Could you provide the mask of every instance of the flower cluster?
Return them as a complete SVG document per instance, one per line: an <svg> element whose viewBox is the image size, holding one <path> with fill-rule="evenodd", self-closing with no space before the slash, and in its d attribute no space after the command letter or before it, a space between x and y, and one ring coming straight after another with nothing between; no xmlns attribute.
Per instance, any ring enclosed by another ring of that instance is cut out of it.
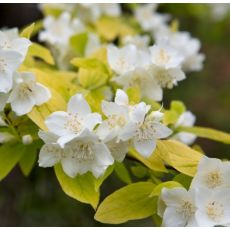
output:
<svg viewBox="0 0 230 230"><path fill-rule="evenodd" d="M45 122L49 132L40 131L39 136L45 143L41 150L39 158L39 165L43 167L50 167L61 161L63 169L68 176L74 177L78 174L83 174L90 170L96 178L101 176L109 165L113 164L113 160L123 161L128 150L132 145L143 157L149 157L153 152L156 146L156 140L167 137L173 132L160 122L163 116L161 112L157 111L153 111L149 113L150 107L143 102L133 105L129 105L128 97L125 92L121 90L117 90L114 102L102 101L102 110L107 119L102 120L101 115L97 113L92 113L87 101L83 98L82 94L77 94L71 98L68 104L67 112L60 111L52 113Z"/></svg>
<svg viewBox="0 0 230 230"><path fill-rule="evenodd" d="M204 156L201 160L199 164L197 173L193 179L189 190L188 191L184 188L175 188L171 189L163 188L158 213L163 219L163 226L181 226L179 227L189 226L194 227L199 226L203 227L222 226L228 226L230 223L229 217L230 209L230 183L229 179L230 167L230 162L222 162L221 160Z"/></svg>
<svg viewBox="0 0 230 230"><path fill-rule="evenodd" d="M19 116L23 115L30 112L34 105L40 105L46 102L51 96L49 90L41 84L36 82L35 77L32 73L26 72L17 72L18 69L23 62L26 56L29 47L31 43L28 39L20 37L17 29L8 29L10 30L0 31L0 111L2 111L7 103L10 103L13 111Z"/></svg>

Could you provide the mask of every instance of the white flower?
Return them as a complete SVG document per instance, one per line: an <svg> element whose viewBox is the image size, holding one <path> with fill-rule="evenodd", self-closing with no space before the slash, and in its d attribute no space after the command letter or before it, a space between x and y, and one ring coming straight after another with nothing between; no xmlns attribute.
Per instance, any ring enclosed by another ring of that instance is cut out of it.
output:
<svg viewBox="0 0 230 230"><path fill-rule="evenodd" d="M22 55L19 53L14 51L2 50L0 48L0 93L8 93L11 89L13 85L13 73L17 70L20 65L22 61Z"/></svg>
<svg viewBox="0 0 230 230"><path fill-rule="evenodd" d="M115 102L112 102L102 101L102 110L105 115L106 115L107 119L102 122L97 129L97 133L100 139L104 141L104 142L108 142L116 137L118 143L120 140L125 141L129 140L134 134L135 130L135 126L136 127L134 123L130 121L129 110L128 97L124 91L118 89L116 93L115 100Z"/></svg>
<svg viewBox="0 0 230 230"><path fill-rule="evenodd" d="M145 49L147 48L150 41L150 37L147 35L137 35L133 36L129 35L130 36L125 36L122 41L124 45L131 44L135 45L138 49Z"/></svg>
<svg viewBox="0 0 230 230"><path fill-rule="evenodd" d="M40 137L44 140L46 144L42 148L40 152L39 159L39 166L44 167L50 167L54 165L60 161L62 165L64 171L69 177L74 177L78 174L83 174L89 171L91 171L95 177L99 177L104 173L108 166L113 164L113 159L108 148L107 149L106 145L100 142L95 134L89 130L85 129L80 135L76 137L66 144L63 150L56 142L58 137L52 134L48 133L40 132Z"/></svg>
<svg viewBox="0 0 230 230"><path fill-rule="evenodd" d="M200 160L198 167L197 173L193 179L191 186L193 188L199 188L203 187L211 190L216 188L219 187L226 187L230 188L230 182L229 178L230 172L230 163L228 162L222 162L221 160L214 158L209 158L205 156Z"/></svg>
<svg viewBox="0 0 230 230"><path fill-rule="evenodd" d="M163 115L163 113L161 117L161 118L159 116L160 111L154 111L147 115L148 112L151 106L147 106L144 102L139 103L139 104L132 106L131 111L131 118L135 123L137 125L133 139L133 143L135 148L141 155L145 157L149 157L152 154L156 147L156 143L157 139L165 138L172 134L172 130L167 127L161 123L160 124L160 119L161 119Z"/></svg>
<svg viewBox="0 0 230 230"><path fill-rule="evenodd" d="M119 141L118 143L115 137L113 140L111 140L106 143L105 143L109 149L111 153L111 154L116 161L121 162L123 161L127 153L128 153L129 145L128 141Z"/></svg>
<svg viewBox="0 0 230 230"><path fill-rule="evenodd" d="M12 110L19 116L29 113L35 105L40 105L48 101L51 97L50 91L46 87L41 84L36 82L34 74L29 72L23 72L21 73L15 73L15 84L16 84L13 89L9 96L8 101L11 105Z"/></svg>
<svg viewBox="0 0 230 230"><path fill-rule="evenodd" d="M85 56L88 56L97 50L101 45L100 40L97 34L89 33L88 36L87 43L85 49Z"/></svg>
<svg viewBox="0 0 230 230"><path fill-rule="evenodd" d="M185 79L185 75L183 71L181 69L181 64L183 60L183 57L174 49L168 46L162 42L162 44L155 45L151 47L150 48L152 65L149 70L153 75L160 86L164 88L171 88L174 86L172 85L177 85L177 82Z"/></svg>
<svg viewBox="0 0 230 230"><path fill-rule="evenodd" d="M75 20L71 20L71 15L67 12L63 12L57 19L51 16L46 17L43 22L45 30L39 33L39 40L47 42L52 45L67 45L69 41L69 38L74 34L80 33L84 31L85 29L84 25L82 24L80 20L76 19Z"/></svg>
<svg viewBox="0 0 230 230"><path fill-rule="evenodd" d="M20 53L22 56L20 60L21 60L22 63L28 51L28 48L31 44L30 40L29 40L25 38L19 37L18 30L16 29L9 29L11 30L1 31L0 32L0 48L1 50L5 50L14 51Z"/></svg>
<svg viewBox="0 0 230 230"><path fill-rule="evenodd" d="M195 194L194 190L187 191L185 188L176 188L170 189L164 188L162 189L161 198L166 206L166 208L163 215L163 219L162 226L167 227L183 227L188 226L193 227L197 226L196 220L195 217L196 208L195 199Z"/></svg>
<svg viewBox="0 0 230 230"><path fill-rule="evenodd" d="M163 34L158 34L158 36L156 36L157 43L164 39L169 46L177 50L177 51L184 59L182 63L182 69L185 71L199 71L201 70L203 66L203 62L205 58L205 56L199 52L201 45L200 41L198 39L191 37L190 33L186 32L173 32L169 30Z"/></svg>
<svg viewBox="0 0 230 230"><path fill-rule="evenodd" d="M196 189L196 202L197 210L195 215L198 225L204 227L222 226L228 225L230 222L230 189L228 188L217 188L210 191L210 190L203 188L198 188L200 189Z"/></svg>
<svg viewBox="0 0 230 230"><path fill-rule="evenodd" d="M137 8L134 13L135 13L135 17L141 26L144 31L154 31L156 32L161 29L161 28L166 26L166 22L169 20L169 16L167 15L162 14L158 13L155 12L157 7L157 4L145 4L138 7Z"/></svg>
<svg viewBox="0 0 230 230"><path fill-rule="evenodd" d="M114 78L113 81L114 81L123 87L125 90L131 87L137 87L141 90L140 91L142 97L146 97L157 101L161 101L163 96L163 91L161 87L160 87L158 83L150 72L144 68L136 68L135 70Z"/></svg>
<svg viewBox="0 0 230 230"><path fill-rule="evenodd" d="M118 75L122 75L131 71L135 69L137 62L137 50L135 46L133 45L128 45L121 48L117 48L117 47L113 45L109 45L107 49L107 54L108 62L110 66Z"/></svg>
<svg viewBox="0 0 230 230"><path fill-rule="evenodd" d="M175 125L175 127L183 126L188 127L192 127L194 125L196 118L194 114L189 111L185 111L187 112L182 113L178 119ZM193 144L196 138L196 135L185 132L180 132L178 133L172 137L174 139L182 142L188 145L189 145Z"/></svg>
<svg viewBox="0 0 230 230"><path fill-rule="evenodd" d="M45 123L50 131L59 137L57 141L62 147L68 142L77 137L86 129L92 131L97 124L101 123L101 115L97 113L91 113L91 110L87 102L80 93L72 96L68 104L67 112L62 111L58 111L51 114L45 121Z"/></svg>
<svg viewBox="0 0 230 230"><path fill-rule="evenodd" d="M106 15L116 17L121 15L121 8L119 4L117 3L97 3L99 4L95 4L99 7L99 11L100 10L102 15Z"/></svg>
<svg viewBox="0 0 230 230"><path fill-rule="evenodd" d="M229 14L230 10L230 6L229 4L217 3L211 3L213 4L209 4L209 6L211 9L211 14L212 18L216 21L220 21L222 20Z"/></svg>
<svg viewBox="0 0 230 230"><path fill-rule="evenodd" d="M3 111L8 99L9 95L8 93L0 93L0 112Z"/></svg>

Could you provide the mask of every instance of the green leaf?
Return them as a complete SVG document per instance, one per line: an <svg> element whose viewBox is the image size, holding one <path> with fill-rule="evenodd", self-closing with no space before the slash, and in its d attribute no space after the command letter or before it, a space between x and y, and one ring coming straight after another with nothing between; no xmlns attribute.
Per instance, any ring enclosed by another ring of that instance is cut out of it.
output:
<svg viewBox="0 0 230 230"><path fill-rule="evenodd" d="M157 201L155 197L148 197L154 188L154 184L150 182L139 182L132 184L128 185L116 191L107 197L105 199L99 206L95 215L95 219L103 223L118 224L126 222L130 220L142 219L148 217L152 215L156 212L157 207Z"/></svg>
<svg viewBox="0 0 230 230"><path fill-rule="evenodd" d="M133 175L138 178L142 178L146 176L147 176L148 172L147 168L141 165L137 165L135 166L131 166L131 170Z"/></svg>
<svg viewBox="0 0 230 230"><path fill-rule="evenodd" d="M79 67L78 79L80 84L85 88L90 89L94 89L104 85L107 81L109 77L109 71L104 63L100 61L95 58L74 58L71 62L73 65Z"/></svg>
<svg viewBox="0 0 230 230"><path fill-rule="evenodd" d="M168 189L178 187L184 187L181 184L175 181L166 181L168 182L164 182L160 184L159 184L155 187L154 188L151 194L150 193L150 197L159 196L161 194L161 190L164 188L170 188Z"/></svg>
<svg viewBox="0 0 230 230"><path fill-rule="evenodd" d="M24 153L19 162L19 165L24 175L27 176L29 175L37 159L37 151L39 146L37 141L37 144L36 142L25 146L26 149ZM40 141L39 142L40 144Z"/></svg>
<svg viewBox="0 0 230 230"><path fill-rule="evenodd" d="M178 182L182 185L188 190L192 181L192 177L182 174L180 174L176 175L173 179L173 180Z"/></svg>
<svg viewBox="0 0 230 230"><path fill-rule="evenodd" d="M0 180L4 179L10 172L15 166L18 162L24 153L26 149L25 145L23 145L20 143L13 144L8 143L10 144L5 144L1 146L0 147Z"/></svg>
<svg viewBox="0 0 230 230"><path fill-rule="evenodd" d="M99 193L95 188L95 180L94 176L90 173L82 174L84 175L79 175L74 178L72 178L66 175L63 170L61 165L57 164L54 168L55 168L55 172L60 185L65 193L72 198L84 203L90 204L94 209L96 208L99 201Z"/></svg>
<svg viewBox="0 0 230 230"><path fill-rule="evenodd" d="M230 134L228 133L227 133L213 129L209 128L195 126L193 127L188 127L182 126L178 128L178 131L183 132L181 131L191 133L197 135L199 137L210 139L216 141L222 142L226 144L230 144Z"/></svg>
<svg viewBox="0 0 230 230"><path fill-rule="evenodd" d="M127 96L128 94L130 104L136 104L140 102L141 98L141 92L139 87L131 87L133 88L129 88L126 90Z"/></svg>
<svg viewBox="0 0 230 230"><path fill-rule="evenodd" d="M41 59L42 60L51 65L54 65L55 63L53 58L52 55L49 50L41 45L40 45L36 43L32 43L32 44L29 48L27 55L30 56L36 57Z"/></svg>
<svg viewBox="0 0 230 230"><path fill-rule="evenodd" d="M32 24L23 29L23 30L20 34L21 37L26 37L24 38L30 39L31 36L33 32L35 25L35 23L32 23Z"/></svg>
<svg viewBox="0 0 230 230"><path fill-rule="evenodd" d="M109 41L111 41L118 37L121 37L129 35L135 35L137 32L135 28L130 24L129 24L128 20L120 17L102 17L96 21L95 24L97 30L100 35L105 39Z"/></svg>
<svg viewBox="0 0 230 230"><path fill-rule="evenodd" d="M158 140L156 149L152 155L157 154L168 164L178 170L178 171L183 173L189 176L194 176L196 172L198 163L203 156L204 155L199 152L194 150L186 145L174 140Z"/></svg>
<svg viewBox="0 0 230 230"><path fill-rule="evenodd" d="M174 124L176 123L179 117L178 113L176 111L170 110L168 110L164 112L163 122L165 125Z"/></svg>
<svg viewBox="0 0 230 230"><path fill-rule="evenodd" d="M130 149L129 151L129 155L130 155L141 162L146 166L152 170L155 171L163 172L167 172L167 169L166 169L163 161L160 156L156 153L152 154L149 158L146 158L141 155L136 151L134 149Z"/></svg>
<svg viewBox="0 0 230 230"><path fill-rule="evenodd" d="M185 113L186 109L186 108L184 104L182 103L184 102L178 101L172 101L170 105L170 110L176 111L180 116L184 111Z"/></svg>
<svg viewBox="0 0 230 230"><path fill-rule="evenodd" d="M70 43L70 45L73 50L77 55L84 56L85 50L86 45L88 40L88 36L87 33L80 33L82 34L77 34L72 36L69 41Z"/></svg>
<svg viewBox="0 0 230 230"><path fill-rule="evenodd" d="M115 165L115 172L117 176L118 176L120 180L127 184L131 184L132 182L129 172L125 166L124 163L116 162Z"/></svg>

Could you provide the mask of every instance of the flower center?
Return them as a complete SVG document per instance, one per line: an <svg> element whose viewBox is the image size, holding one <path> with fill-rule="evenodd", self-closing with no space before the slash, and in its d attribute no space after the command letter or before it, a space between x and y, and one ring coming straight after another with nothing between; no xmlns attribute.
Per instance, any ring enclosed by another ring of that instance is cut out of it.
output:
<svg viewBox="0 0 230 230"><path fill-rule="evenodd" d="M182 215L183 218L188 221L188 220L191 216L195 214L195 210L196 210L195 206L193 205L191 201L185 200L184 200L181 206L175 211L177 212L181 215Z"/></svg>
<svg viewBox="0 0 230 230"><path fill-rule="evenodd" d="M4 59L1 58L0 61L0 72L2 73L6 72L7 64Z"/></svg>
<svg viewBox="0 0 230 230"><path fill-rule="evenodd" d="M213 201L209 202L206 206L206 212L209 218L216 222L222 221L220 220L223 218L224 212L224 208L223 204L216 201Z"/></svg>
<svg viewBox="0 0 230 230"><path fill-rule="evenodd" d="M221 185L223 182L223 177L221 172L219 172L221 171L217 169L217 170L211 172L207 174L205 182L208 188L212 189L217 187Z"/></svg>
<svg viewBox="0 0 230 230"><path fill-rule="evenodd" d="M141 141L142 140L149 140L153 139L153 138L155 135L156 131L155 126L155 122L153 120L146 118L144 122L141 124L139 124L139 126L137 130L136 131L136 136L137 140Z"/></svg>
<svg viewBox="0 0 230 230"><path fill-rule="evenodd" d="M71 158L76 159L80 162L88 161L90 160L94 160L95 156L94 157L94 153L90 145L86 143L76 143L70 148L72 149L71 154Z"/></svg>
<svg viewBox="0 0 230 230"><path fill-rule="evenodd" d="M74 133L79 133L81 131L82 127L82 119L80 118L75 114L69 114L67 121L65 125L65 128L73 132Z"/></svg>
<svg viewBox="0 0 230 230"><path fill-rule="evenodd" d="M108 117L108 123L111 128L113 128L117 126L124 127L126 123L126 120L124 116L112 115Z"/></svg>
<svg viewBox="0 0 230 230"><path fill-rule="evenodd" d="M33 92L32 88L31 90L31 85L27 83L21 83L19 87L18 96L19 98L23 100L24 99L28 98Z"/></svg>
<svg viewBox="0 0 230 230"><path fill-rule="evenodd" d="M158 70L156 74L156 79L159 85L164 88L168 88L171 89L173 87L174 79L171 77L170 76L167 72L168 71L162 70Z"/></svg>
<svg viewBox="0 0 230 230"><path fill-rule="evenodd" d="M11 44L9 42L5 41L4 43L0 44L0 48L3 49L10 49L11 48Z"/></svg>
<svg viewBox="0 0 230 230"><path fill-rule="evenodd" d="M170 60L170 56L166 53L164 49L160 49L160 51L157 59L156 60L156 64L161 65L167 64Z"/></svg>

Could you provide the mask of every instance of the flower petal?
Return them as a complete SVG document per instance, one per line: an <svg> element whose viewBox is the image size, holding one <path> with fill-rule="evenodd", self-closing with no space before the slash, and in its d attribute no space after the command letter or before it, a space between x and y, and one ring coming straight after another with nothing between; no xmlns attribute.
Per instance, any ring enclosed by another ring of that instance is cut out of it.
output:
<svg viewBox="0 0 230 230"><path fill-rule="evenodd" d="M42 167L51 167L53 166L60 161L61 155L61 151L62 151L60 147L56 144L46 144L41 148L39 156L39 166Z"/></svg>
<svg viewBox="0 0 230 230"><path fill-rule="evenodd" d="M144 157L150 157L154 150L155 150L156 146L156 141L154 140L140 140L142 141L134 139L134 146L137 152L138 152Z"/></svg>
<svg viewBox="0 0 230 230"><path fill-rule="evenodd" d="M91 112L91 111L90 107L88 103L84 98L82 94L77 94L73 96L72 96L68 104L68 108L67 109L68 113L77 114L83 117Z"/></svg>

